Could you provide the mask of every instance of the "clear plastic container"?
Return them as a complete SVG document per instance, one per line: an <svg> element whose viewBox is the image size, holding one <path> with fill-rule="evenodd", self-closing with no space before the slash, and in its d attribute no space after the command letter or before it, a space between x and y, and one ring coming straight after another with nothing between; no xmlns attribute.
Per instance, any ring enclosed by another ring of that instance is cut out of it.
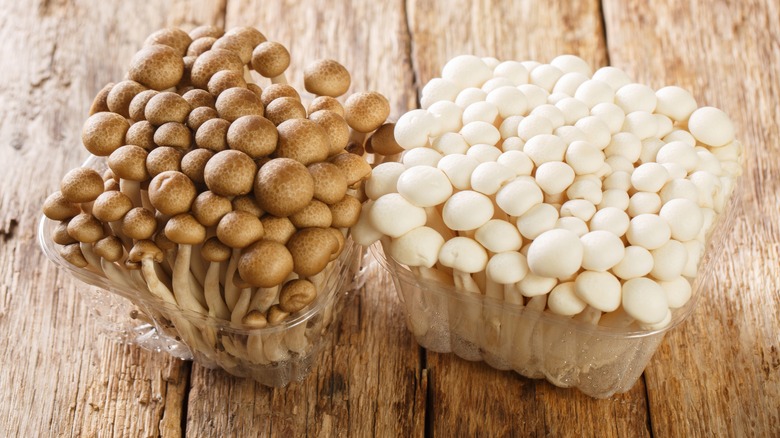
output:
<svg viewBox="0 0 780 438"><path fill-rule="evenodd" d="M673 310L671 322L660 330L640 330L635 327L617 328L589 323L587 315L565 317L544 311L546 296L535 297L523 305L511 304L471 292L465 292L440 282L422 278L411 269L388 256L379 242L370 248L372 255L391 275L404 308L407 326L420 346L434 352L451 353L469 361L484 361L493 368L514 371L529 378L544 378L557 387L575 388L592 397L604 398L630 390L639 378L667 332L682 323L692 312L702 291L713 287L715 280L714 262L722 255L724 232L734 221L739 190L735 190L727 208L711 232L707 247L699 265L699 275L692 284L692 297L683 307Z"/></svg>
<svg viewBox="0 0 780 438"><path fill-rule="evenodd" d="M116 284L95 271L74 266L61 257L51 237L57 222L41 216L38 233L39 242L46 256L60 268L85 284L79 290L102 329L113 339L137 345L153 351L164 351L179 359L192 360L208 368L220 368L238 377L250 377L262 384L274 387L282 387L293 381L303 380L316 362L320 352L329 339L330 327L338 319L343 308L358 287L359 269L364 251L349 238L340 257L329 264L321 276L318 296L306 309L289 317L278 325L257 329L185 310L167 303L143 290ZM84 165L100 170L104 168L104 160L92 157Z"/></svg>

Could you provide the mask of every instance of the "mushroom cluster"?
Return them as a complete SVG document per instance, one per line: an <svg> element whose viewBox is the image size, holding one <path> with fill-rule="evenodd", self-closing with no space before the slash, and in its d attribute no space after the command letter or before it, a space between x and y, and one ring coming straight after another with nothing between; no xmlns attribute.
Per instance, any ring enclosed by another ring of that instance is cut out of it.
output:
<svg viewBox="0 0 780 438"><path fill-rule="evenodd" d="M699 105L691 94L678 86L655 89L632 81L623 70L606 66L595 71L581 58L570 55L558 56L549 63L506 61L465 55L452 58L422 90L421 108L407 112L397 121L393 134L404 151L399 160L377 164L364 189L369 198L351 235L359 244L368 245L381 239L386 253L420 277L452 284L459 290L481 294L516 305L525 305L607 326L657 330L670 324L672 311L688 303L702 253L717 216L723 212L741 169L741 144L735 140L733 124L723 110Z"/></svg>
<svg viewBox="0 0 780 438"><path fill-rule="evenodd" d="M390 111L388 99L376 92L357 92L340 101L352 82L347 68L333 60L314 61L304 71L305 89L315 97L307 107L284 75L290 63L289 51L250 26L227 30L203 25L188 32L173 27L152 33L131 61L125 80L107 84L96 96L82 131L83 146L93 155L105 158L107 169L102 173L87 167L72 169L63 179L59 190L48 197L43 206L45 216L60 223L52 237L66 261L108 278L111 282L144 291L177 308L246 328L274 326L307 308L326 287L327 275L344 248L349 231L361 214L363 183L372 169L363 157L366 135L378 131L379 149L392 141L392 128L383 127ZM250 336L245 347L219 337L210 324L198 328L183 318L167 317L191 348L217 356L224 353L256 363L277 362L306 347L303 339L262 344Z"/></svg>

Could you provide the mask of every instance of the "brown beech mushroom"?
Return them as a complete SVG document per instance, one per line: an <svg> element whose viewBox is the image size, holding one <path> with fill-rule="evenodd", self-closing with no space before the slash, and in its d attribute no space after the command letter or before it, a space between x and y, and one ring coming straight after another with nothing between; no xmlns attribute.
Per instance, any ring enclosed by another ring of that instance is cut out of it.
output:
<svg viewBox="0 0 780 438"><path fill-rule="evenodd" d="M213 45L217 38L208 36L204 36L193 40L187 49L186 56L198 56L211 49Z"/></svg>
<svg viewBox="0 0 780 438"><path fill-rule="evenodd" d="M385 123L376 130L369 138L366 144L366 150L372 153L376 153L386 156L390 156L401 153L404 149L396 142L394 135L395 123Z"/></svg>
<svg viewBox="0 0 780 438"><path fill-rule="evenodd" d="M144 116L153 126L159 126L169 122L173 122L184 123L191 110L190 104L184 98L178 94L173 92L160 92L149 99L144 110Z"/></svg>
<svg viewBox="0 0 780 438"><path fill-rule="evenodd" d="M329 157L341 152L347 147L350 137L350 129L344 118L335 112L327 110L319 110L309 115L309 120L313 121L324 128L329 140Z"/></svg>
<svg viewBox="0 0 780 438"><path fill-rule="evenodd" d="M249 26L240 26L229 29L225 34L226 35L237 36L247 41L250 46L254 47L266 41L266 38L260 31L253 27Z"/></svg>
<svg viewBox="0 0 780 438"><path fill-rule="evenodd" d="M223 216L217 225L216 234L218 239L224 244L233 249L233 253L227 268L225 284L225 301L231 311L235 310L239 300L243 294L242 307L238 312L244 315L252 293L246 288L240 291L232 281L237 267L241 250L262 238L265 233L261 221L255 215L242 211L231 211Z"/></svg>
<svg viewBox="0 0 780 438"><path fill-rule="evenodd" d="M153 212L142 207L136 207L127 212L121 221L121 230L122 234L134 240L140 240L149 239L154 235L157 230L157 221Z"/></svg>
<svg viewBox="0 0 780 438"><path fill-rule="evenodd" d="M130 127L129 122L125 118L118 114L110 112L98 112L88 118L82 128L82 143L87 150L94 155L99 156L108 156L116 149L124 144L125 135Z"/></svg>
<svg viewBox="0 0 780 438"><path fill-rule="evenodd" d="M183 157L183 153L179 148L165 147L158 147L148 152L146 163L147 169L150 176L154 177L166 171L181 171L181 161Z"/></svg>
<svg viewBox="0 0 780 438"><path fill-rule="evenodd" d="M153 295L167 303L177 306L177 300L174 295L170 290L160 279L154 265L163 262L163 254L159 247L153 242L149 240L140 240L133 246L128 255L128 262L132 264L139 265L146 284L149 290ZM125 265L132 269L132 265Z"/></svg>
<svg viewBox="0 0 780 438"><path fill-rule="evenodd" d="M355 149L358 155L363 155L365 139L367 134L379 128L385 121L389 115L390 111L389 101L381 94L376 92L361 92L352 94L345 103L345 119L347 123L354 131L350 139L350 145L346 148L349 150Z"/></svg>
<svg viewBox="0 0 780 438"><path fill-rule="evenodd" d="M278 217L266 214L260 218L264 228L264 239L285 245L297 230L288 217Z"/></svg>
<svg viewBox="0 0 780 438"><path fill-rule="evenodd" d="M222 70L230 70L238 73L243 74L245 64L241 62L240 56L233 51L215 48L213 48L198 56L193 65L190 75L192 84L196 87L203 89L207 88L208 82L215 73Z"/></svg>
<svg viewBox="0 0 780 438"><path fill-rule="evenodd" d="M149 88L159 91L174 87L181 81L184 71L184 64L181 55L174 49L165 45L155 44L143 48L133 56L128 73L128 78L137 82Z"/></svg>
<svg viewBox="0 0 780 438"><path fill-rule="evenodd" d="M313 198L312 201L305 207L301 210L291 215L289 218L295 227L299 229L313 227L325 228L330 227L333 219L331 210L327 204Z"/></svg>
<svg viewBox="0 0 780 438"><path fill-rule="evenodd" d="M61 257L74 266L80 268L88 268L89 264L84 256L78 243L74 243L61 247L58 251Z"/></svg>
<svg viewBox="0 0 780 438"><path fill-rule="evenodd" d="M271 84L261 91L261 101L264 106L268 106L273 100L284 97L289 97L300 101L300 96L296 89L290 85L286 84Z"/></svg>
<svg viewBox="0 0 780 438"><path fill-rule="evenodd" d="M281 43L266 41L256 46L251 55L251 62L252 68L262 76L271 79L272 83L286 84L287 80L284 73L290 64L290 55L288 51Z"/></svg>
<svg viewBox="0 0 780 438"><path fill-rule="evenodd" d="M330 148L330 143L325 129L313 121L306 119L292 119L283 122L277 126L279 138L277 147L275 153L276 156L282 158L291 158L305 165L317 162L324 161L328 156Z"/></svg>
<svg viewBox="0 0 780 438"><path fill-rule="evenodd" d="M255 93L246 88L234 87L223 91L217 98L215 105L217 111L220 117L231 122L242 116L249 115L264 115L264 108L260 99Z"/></svg>
<svg viewBox="0 0 780 438"><path fill-rule="evenodd" d="M276 148L278 136L276 128L272 122L262 116L256 115L246 115L238 118L229 125L226 137L227 144L231 149L243 152L253 159L257 159L271 154Z"/></svg>
<svg viewBox="0 0 780 438"><path fill-rule="evenodd" d="M191 146L192 140L192 135L190 130L185 124L177 122L168 122L159 126L154 133L153 140L156 145L174 147L179 149L186 150Z"/></svg>
<svg viewBox="0 0 780 438"><path fill-rule="evenodd" d="M122 258L124 254L124 248L121 239L116 236L106 236L93 244L93 250L96 255L108 262L119 262Z"/></svg>
<svg viewBox="0 0 780 438"><path fill-rule="evenodd" d="M165 225L165 236L178 245L172 276L173 292L177 302L182 308L204 314L206 313L204 297L200 297L190 286L191 246L200 244L204 242L206 235L205 227L201 224L190 214L183 213L171 217Z"/></svg>
<svg viewBox="0 0 780 438"><path fill-rule="evenodd" d="M203 122L198 128L195 135L195 142L198 147L210 150L214 152L218 152L226 150L228 146L227 139L227 133L231 123L224 119L220 118L213 118Z"/></svg>
<svg viewBox="0 0 780 438"><path fill-rule="evenodd" d="M130 117L129 110L131 103L138 94L147 90L147 88L136 81L130 80L125 80L120 82L119 82L112 88L108 94L106 101L109 110L113 112L121 115L126 118Z"/></svg>
<svg viewBox="0 0 780 438"><path fill-rule="evenodd" d="M132 99L129 104L128 111L129 118L137 122L140 121L145 120L145 107L150 99L159 93L159 92L155 90L145 89L137 93Z"/></svg>
<svg viewBox="0 0 780 438"><path fill-rule="evenodd" d="M204 294L208 309L209 315L215 317L225 320L229 320L231 315L230 311L222 297L220 283L220 272L221 264L229 259L231 255L231 249L223 243L219 241L217 237L211 237L205 241L200 250L202 258L209 263L204 282Z"/></svg>
<svg viewBox="0 0 780 438"><path fill-rule="evenodd" d="M328 206L332 216L332 227L339 228L348 228L357 223L360 215L362 205L360 201L354 197L346 194L341 201Z"/></svg>
<svg viewBox="0 0 780 438"><path fill-rule="evenodd" d="M171 216L190 211L191 206L197 194L196 188L193 183L187 176L180 172L174 171L166 171L159 174L152 179L149 185L148 190L150 203L162 214ZM169 238L171 237L166 233Z"/></svg>
<svg viewBox="0 0 780 438"><path fill-rule="evenodd" d="M304 72L304 85L306 90L315 95L322 96L338 97L344 94L348 90L351 83L351 78L346 68L335 60L328 59L324 59L313 62L305 67Z"/></svg>
<svg viewBox="0 0 780 438"><path fill-rule="evenodd" d="M107 163L116 178L120 179L120 191L126 195L132 202L134 206L142 206L140 186L141 182L148 180L150 177L146 167L146 162L148 154L146 150L140 146L130 145L125 145L115 150L108 158Z"/></svg>
<svg viewBox="0 0 780 438"><path fill-rule="evenodd" d="M156 31L149 35L144 42L144 46L151 46L157 44L168 46L174 49L179 56L183 56L186 54L188 46L192 43L192 39L188 33L178 28L165 28Z"/></svg>
<svg viewBox="0 0 780 438"><path fill-rule="evenodd" d="M258 171L254 184L254 194L260 207L265 211L275 216L286 217L305 207L313 199L314 187L313 179L304 165L297 161L287 158L275 158L262 165Z"/></svg>
<svg viewBox="0 0 780 438"><path fill-rule="evenodd" d="M222 92L227 89L236 87L241 88L246 88L247 84L242 74L231 70L223 70L215 73L209 80L207 85L207 89L210 94L214 96L218 96Z"/></svg>
<svg viewBox="0 0 780 438"><path fill-rule="evenodd" d="M197 132L202 125L204 123L209 120L218 118L219 117L216 109L206 106L202 106L196 108L192 110L188 116L186 124L192 130Z"/></svg>
<svg viewBox="0 0 780 438"><path fill-rule="evenodd" d="M308 113L311 114L321 110L326 110L334 112L342 117L345 115L344 109L341 103L336 99L332 97L328 96L319 96L313 99L308 108Z"/></svg>
<svg viewBox="0 0 780 438"><path fill-rule="evenodd" d="M216 153L207 163L204 172L204 179L208 189L221 196L236 196L246 194L252 191L253 184L257 170L257 167L252 159L246 154L242 152L234 150L227 150Z"/></svg>
<svg viewBox="0 0 780 438"><path fill-rule="evenodd" d="M190 105L193 110L202 107L206 107L215 108L215 98L212 94L205 90L197 88L195 88L182 94L182 98L184 98Z"/></svg>
<svg viewBox="0 0 780 438"><path fill-rule="evenodd" d="M299 100L292 97L280 97L270 102L265 108L265 117L275 125L278 125L286 120L295 119L305 119L307 114L305 109Z"/></svg>
<svg viewBox="0 0 780 438"><path fill-rule="evenodd" d="M371 167L362 157L349 153L343 153L335 156L330 159L330 162L338 167L342 172L347 180L347 184L351 187L369 176L371 172Z"/></svg>
<svg viewBox="0 0 780 438"><path fill-rule="evenodd" d="M216 194L210 191L204 191L197 196L193 202L191 209L193 216L203 225L207 227L216 226L224 216L233 210L231 200L225 197Z"/></svg>
<svg viewBox="0 0 780 438"><path fill-rule="evenodd" d="M69 171L63 178L60 185L60 191L63 197L68 201L74 203L88 203L94 201L103 191L104 182L101 175L93 169L84 167L78 167Z"/></svg>
<svg viewBox="0 0 780 438"><path fill-rule="evenodd" d="M241 211L249 213L259 218L265 213L260 207L252 194L247 194L234 197L231 201L232 209L236 211Z"/></svg>
<svg viewBox="0 0 780 438"><path fill-rule="evenodd" d="M121 220L133 207L133 201L126 195L118 191L105 191L93 202L92 213L98 220L109 224L114 234L120 237L129 249L129 241L121 232Z"/></svg>
<svg viewBox="0 0 780 438"><path fill-rule="evenodd" d="M333 164L328 162L322 162L309 165L308 170L314 181L314 198L319 200L327 204L332 204L338 202L345 196L348 186L346 178L340 168Z"/></svg>
<svg viewBox="0 0 780 438"><path fill-rule="evenodd" d="M328 231L335 237L338 243L338 248L331 256L331 261L337 259L341 254L346 244L346 240L343 232L336 228L331 227L326 229Z"/></svg>
<svg viewBox="0 0 780 438"><path fill-rule="evenodd" d="M309 281L304 279L294 279L284 284L279 295L279 308L285 312L292 314L301 310L313 302L317 295L316 287Z"/></svg>
<svg viewBox="0 0 780 438"><path fill-rule="evenodd" d="M268 288L276 286L283 282L292 271L293 267L293 260L292 256L285 246L277 242L274 242L263 239L254 243L242 251L238 261L238 270L239 274L243 280L254 286Z"/></svg>
<svg viewBox="0 0 780 438"><path fill-rule="evenodd" d="M193 149L185 154L182 158L181 163L181 172L191 179L194 183L199 184L205 183L204 176L205 167L208 161L212 158L214 154L211 150L205 149Z"/></svg>
<svg viewBox="0 0 780 438"><path fill-rule="evenodd" d="M331 259L331 255L338 251L338 241L330 232L323 228L306 228L298 231L291 237L286 246L292 256L294 265L293 271L301 277L311 277L316 275L322 271Z"/></svg>
<svg viewBox="0 0 780 438"><path fill-rule="evenodd" d="M67 229L68 221L64 220L59 222L55 228L52 232L51 237L53 242L59 245L66 245L78 242L67 233Z"/></svg>
<svg viewBox="0 0 780 438"><path fill-rule="evenodd" d="M77 241L85 243L93 243L103 238L105 234L102 223L91 214L82 213L72 218L68 223L67 228L68 234Z"/></svg>
<svg viewBox="0 0 780 438"><path fill-rule="evenodd" d="M61 192L57 191L48 196L44 202L42 209L45 216L52 220L59 221L67 220L81 213L81 209L77 203L72 202L65 198Z"/></svg>
<svg viewBox="0 0 780 438"><path fill-rule="evenodd" d="M222 29L216 26L210 25L201 25L191 30L189 33L190 38L194 41L195 40L202 37L210 37L217 38L221 37L225 33Z"/></svg>
<svg viewBox="0 0 780 438"><path fill-rule="evenodd" d="M109 82L97 93L91 105L88 113L90 116L96 113L100 112L109 111L107 103L107 98L110 91L114 84L113 82Z"/></svg>
<svg viewBox="0 0 780 438"><path fill-rule="evenodd" d="M154 138L155 128L152 124L145 120L135 122L131 125L126 134L125 140L125 144L140 146L149 152L157 146L154 142Z"/></svg>
<svg viewBox="0 0 780 438"><path fill-rule="evenodd" d="M244 38L239 35L226 33L226 34L216 40L212 46L212 49L220 49L232 51L238 55L244 65L251 63L252 58L252 52L254 47L248 39Z"/></svg>

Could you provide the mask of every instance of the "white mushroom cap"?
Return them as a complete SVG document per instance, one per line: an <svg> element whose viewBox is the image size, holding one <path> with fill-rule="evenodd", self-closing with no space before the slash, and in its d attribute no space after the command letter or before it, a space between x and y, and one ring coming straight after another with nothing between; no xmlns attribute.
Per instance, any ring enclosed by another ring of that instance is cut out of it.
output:
<svg viewBox="0 0 780 438"><path fill-rule="evenodd" d="M662 138L663 142L682 141L692 146L696 146L696 140L691 133L684 129L675 129Z"/></svg>
<svg viewBox="0 0 780 438"><path fill-rule="evenodd" d="M549 92L552 90L555 84L560 77L565 73L553 65L547 64L542 64L531 70L529 75L530 79L530 83L536 85Z"/></svg>
<svg viewBox="0 0 780 438"><path fill-rule="evenodd" d="M488 162L495 162L502 153L501 149L489 144L475 144L470 146L466 153L467 156L474 158L481 163Z"/></svg>
<svg viewBox="0 0 780 438"><path fill-rule="evenodd" d="M509 79L517 86L527 83L529 75L528 71L523 64L517 61L504 61L495 67L492 74L496 77L504 77Z"/></svg>
<svg viewBox="0 0 780 438"><path fill-rule="evenodd" d="M688 253L684 245L677 240L671 239L662 246L656 249L651 251L654 261L653 268L650 273L655 279L662 281L669 281L681 276L687 261Z"/></svg>
<svg viewBox="0 0 780 438"><path fill-rule="evenodd" d="M498 130L494 125L486 122L476 121L464 125L459 132L469 145L482 144L495 145L501 138L500 132Z"/></svg>
<svg viewBox="0 0 780 438"><path fill-rule="evenodd" d="M621 283L614 275L608 272L584 271L578 275L575 281L575 292L578 297L594 308L606 312L614 311L621 305Z"/></svg>
<svg viewBox="0 0 780 438"><path fill-rule="evenodd" d="M411 167L403 171L397 179L397 191L407 200L414 205L420 207L432 207L445 202L452 194L453 188L446 174L441 170L435 167L419 165L421 166Z"/></svg>
<svg viewBox="0 0 780 438"><path fill-rule="evenodd" d="M433 149L439 152L443 155L458 154L464 154L469 150L469 145L459 133L455 132L446 132L433 140L431 145Z"/></svg>
<svg viewBox="0 0 780 438"><path fill-rule="evenodd" d="M542 233L555 228L559 215L558 210L552 205L546 203L542 203L534 206L518 218L516 222L516 226L521 235L526 238L533 240Z"/></svg>
<svg viewBox="0 0 780 438"><path fill-rule="evenodd" d="M485 82L493 77L493 71L481 58L471 55L460 55L449 60L442 69L442 78L449 80L456 84L462 88L471 87L479 87Z"/></svg>
<svg viewBox="0 0 780 438"><path fill-rule="evenodd" d="M525 144L524 140L516 136L518 124L514 126L514 132L513 132L505 136L502 132L502 137L504 140L501 145L501 149L505 152L510 151L522 151ZM522 116L514 116L504 121L511 119L518 119L522 120ZM504 125L502 122L502 128Z"/></svg>
<svg viewBox="0 0 780 438"><path fill-rule="evenodd" d="M584 199L571 199L563 203L560 208L560 213L561 217L570 216L576 217L587 223L596 212L596 206L591 202Z"/></svg>
<svg viewBox="0 0 780 438"><path fill-rule="evenodd" d="M394 128L394 135L397 142L405 150L427 146L428 142L428 138L431 133L437 129L437 120L434 115L423 109L418 109L407 112L400 117Z"/></svg>
<svg viewBox="0 0 780 438"><path fill-rule="evenodd" d="M497 158L496 162L505 166L513 170L516 175L531 175L534 168L533 162L528 155L521 151L517 150L506 150Z"/></svg>
<svg viewBox="0 0 780 438"><path fill-rule="evenodd" d="M655 112L669 117L675 121L686 121L696 109L698 105L691 93L681 87L673 86L667 86L656 91L657 104Z"/></svg>
<svg viewBox="0 0 780 438"><path fill-rule="evenodd" d="M603 102L596 105L590 110L590 114L599 118L604 121L613 135L621 131L622 128L625 121L625 113L620 107L613 103L609 102Z"/></svg>
<svg viewBox="0 0 780 438"><path fill-rule="evenodd" d="M664 166L658 163L653 162L649 162L641 165L635 169L631 175L631 182L633 187L638 191L653 192L658 192L665 185L669 178L668 172Z"/></svg>
<svg viewBox="0 0 780 438"><path fill-rule="evenodd" d="M472 173L471 178L471 185L473 190L488 195L492 195L496 193L502 185L515 178L516 174L513 170L503 165L493 161L487 161L479 164Z"/></svg>
<svg viewBox="0 0 780 438"><path fill-rule="evenodd" d="M535 274L543 277L566 278L577 272L581 267L583 259L583 246L578 236L569 230L559 229L552 229L541 234L532 241L528 249L527 259L530 270Z"/></svg>
<svg viewBox="0 0 780 438"><path fill-rule="evenodd" d="M427 109L432 105L441 101L453 101L461 90L460 86L452 81L442 78L433 78L426 83L422 90L420 103L423 109Z"/></svg>
<svg viewBox="0 0 780 438"><path fill-rule="evenodd" d="M654 112L653 116L656 120L658 128L654 136L660 138L665 136L674 130L674 122L668 117L664 115L655 113Z"/></svg>
<svg viewBox="0 0 780 438"><path fill-rule="evenodd" d="M502 187L496 194L496 203L504 212L511 216L519 216L523 214L532 207L543 202L543 192L535 182L519 178Z"/></svg>
<svg viewBox="0 0 780 438"><path fill-rule="evenodd" d="M588 174L597 172L605 162L605 153L588 142L580 141L574 141L567 148L565 154L565 161L574 171L578 175Z"/></svg>
<svg viewBox="0 0 780 438"><path fill-rule="evenodd" d="M563 112L559 108L552 104L543 104L538 106L531 111L529 115L535 115L543 117L547 119L550 123L553 129L554 130L564 125L565 119Z"/></svg>
<svg viewBox="0 0 780 438"><path fill-rule="evenodd" d="M615 98L615 92L608 83L595 79L590 79L590 80L583 82L577 89L573 97L581 101L591 108L598 104L606 102L612 102Z"/></svg>
<svg viewBox="0 0 780 438"><path fill-rule="evenodd" d="M669 281L659 281L658 284L662 287L666 294L667 302L669 308L674 309L679 308L688 303L692 295L692 288L690 283L685 277L678 277Z"/></svg>
<svg viewBox="0 0 780 438"><path fill-rule="evenodd" d="M624 259L625 249L623 243L618 236L608 231L598 230L587 233L579 238L583 246L583 255L582 268L593 271L605 271L611 268Z"/></svg>
<svg viewBox="0 0 780 438"><path fill-rule="evenodd" d="M612 189L625 191L627 192L631 187L631 174L627 172L623 171L615 171L605 178L602 185L605 190Z"/></svg>
<svg viewBox="0 0 780 438"><path fill-rule="evenodd" d="M524 93L514 86L502 86L491 91L486 97L486 102L493 104L497 109L500 116L505 119L511 116L523 115L527 113L529 108L527 99Z"/></svg>
<svg viewBox="0 0 780 438"><path fill-rule="evenodd" d="M653 138L658 130L658 122L652 113L645 111L635 111L627 114L625 117L622 130L626 132L631 132L638 136L642 140L650 138Z"/></svg>
<svg viewBox="0 0 780 438"><path fill-rule="evenodd" d="M654 112L656 107L657 99L655 92L652 88L646 85L637 83L630 83L619 88L615 94L615 102L626 114L635 111L639 111Z"/></svg>
<svg viewBox="0 0 780 438"><path fill-rule="evenodd" d="M671 230L666 220L655 214L641 214L631 219L626 235L627 241L633 245L641 246L649 250L653 250L662 246L668 241L671 236Z"/></svg>
<svg viewBox="0 0 780 438"><path fill-rule="evenodd" d="M509 87L516 88L513 81L507 78L497 77L488 80L482 85L481 89L487 93L489 93L498 88L505 87Z"/></svg>
<svg viewBox="0 0 780 438"><path fill-rule="evenodd" d="M659 194L664 205L674 199L687 199L692 201L696 204L698 204L698 189L692 181L686 178L679 178L668 181L660 191Z"/></svg>
<svg viewBox="0 0 780 438"><path fill-rule="evenodd" d="M625 248L623 259L612 268L612 272L618 277L625 280L644 276L650 273L653 267L654 260L652 254L646 249L640 246L629 246Z"/></svg>
<svg viewBox="0 0 780 438"><path fill-rule="evenodd" d="M490 220L493 216L494 210L493 203L489 197L480 193L469 190L464 190L453 194L444 204L442 212L442 218L444 222L450 229L458 231L474 230L480 227Z"/></svg>
<svg viewBox="0 0 780 438"><path fill-rule="evenodd" d="M552 90L553 94L563 94L573 99L576 90L581 84L590 79L590 77L579 72L568 72L559 78ZM577 100L580 104L584 105L581 101ZM589 108L585 105L586 111Z"/></svg>
<svg viewBox="0 0 780 438"><path fill-rule="evenodd" d="M575 282L565 282L559 284L552 289L548 297L547 304L550 311L559 315L570 316L578 314L584 310L587 305L584 301L577 296L575 290Z"/></svg>
<svg viewBox="0 0 780 438"><path fill-rule="evenodd" d="M464 109L472 104L477 102L484 101L487 96L487 92L486 92L480 88L473 87L469 87L462 90L455 99L454 103L463 109Z"/></svg>
<svg viewBox="0 0 780 438"><path fill-rule="evenodd" d="M506 221L497 219L491 219L476 230L474 237L479 243L489 251L495 253L510 251L516 251L520 249L522 245L522 239L517 227Z"/></svg>
<svg viewBox="0 0 780 438"><path fill-rule="evenodd" d="M734 127L732 122L726 113L717 108L711 107L701 107L692 113L688 121L688 128L691 134L700 142L712 147L720 147L731 143L734 139Z"/></svg>
<svg viewBox="0 0 780 438"><path fill-rule="evenodd" d="M557 285L558 281L556 278L540 276L535 274L532 272L528 272L520 282L516 283L516 286L523 296L530 297L544 295L548 293Z"/></svg>
<svg viewBox="0 0 780 438"><path fill-rule="evenodd" d="M495 122L499 114L499 111L496 105L490 102L484 101L478 101L480 102L475 102L464 108L462 115L462 121L463 125L476 121L486 122L492 124Z"/></svg>
<svg viewBox="0 0 780 438"><path fill-rule="evenodd" d="M398 237L410 231L415 228L422 226L426 223L427 217L424 209L413 205L398 193L390 193L384 195L376 200L368 213L370 222L374 228L384 234L394 238Z"/></svg>
<svg viewBox="0 0 780 438"><path fill-rule="evenodd" d="M630 219L624 208L622 209L615 207L607 207L603 208L600 208L593 216L590 221L589 228L593 231L601 230L608 231L619 237L622 237L628 229L630 223Z"/></svg>
<svg viewBox="0 0 780 438"><path fill-rule="evenodd" d="M638 162L639 164L645 163L654 162L658 152L665 142L656 138L646 138L641 140L642 148Z"/></svg>
<svg viewBox="0 0 780 438"><path fill-rule="evenodd" d="M448 132L456 133L462 126L462 121L461 123L463 109L455 103L448 100L444 100L432 104L427 108L428 112L437 118L439 130L430 132L432 136L436 137Z"/></svg>
<svg viewBox="0 0 780 438"><path fill-rule="evenodd" d="M658 152L656 156L656 161L661 164L670 163L675 163L681 165L688 173L697 167L699 156L694 148L685 142L679 141L673 141L665 144Z"/></svg>
<svg viewBox="0 0 780 438"><path fill-rule="evenodd" d="M488 255L484 248L475 241L467 237L454 237L443 244L439 253L439 260L443 265L465 273L476 273L484 270L488 261Z"/></svg>
<svg viewBox="0 0 780 438"><path fill-rule="evenodd" d="M480 162L471 157L461 154L452 154L444 156L438 163L437 167L445 173L449 179L453 187L459 190L471 190L471 175Z"/></svg>
<svg viewBox="0 0 780 438"><path fill-rule="evenodd" d="M515 251L508 251L494 254L490 258L486 266L486 274L489 279L500 284L514 284L521 280L527 275L528 271L526 257L520 253Z"/></svg>
<svg viewBox="0 0 780 438"><path fill-rule="evenodd" d="M568 230L574 233L579 237L587 233L589 230L586 222L581 219L577 217L571 216L567 216L565 217L561 217L556 221L555 226L556 229L563 229Z"/></svg>
<svg viewBox="0 0 780 438"><path fill-rule="evenodd" d="M659 212L662 205L660 196L654 192L636 192L630 197L627 211L630 216L633 217L643 214L655 214Z"/></svg>
<svg viewBox="0 0 780 438"><path fill-rule="evenodd" d="M687 261L685 267L683 268L682 275L686 277L693 278L697 276L698 272L698 266L701 259L701 256L704 250L704 244L697 240L690 240L683 243L688 253Z"/></svg>
<svg viewBox="0 0 780 438"><path fill-rule="evenodd" d="M606 66L598 69L593 75L593 79L600 80L610 85L615 91L627 84L632 82L631 78L621 69L610 66Z"/></svg>
<svg viewBox="0 0 780 438"><path fill-rule="evenodd" d="M397 192L397 182L399 177L406 169L403 163L396 162L385 162L378 165L372 170L370 178L366 180L364 186L366 194L370 199L375 200L385 194L390 193Z"/></svg>
<svg viewBox="0 0 780 438"><path fill-rule="evenodd" d="M554 129L552 122L544 116L537 114L530 114L522 119L518 125L517 132L517 136L526 141L528 141L536 136L545 135L551 135Z"/></svg>
<svg viewBox="0 0 780 438"><path fill-rule="evenodd" d="M421 147L407 150L403 152L401 159L402 162L407 168L415 166L436 166L438 162L443 156L442 154L431 148L427 147Z"/></svg>
<svg viewBox="0 0 780 438"><path fill-rule="evenodd" d="M611 137L610 144L603 150L607 157L618 155L622 156L629 160L632 163L638 160L642 151L642 142L636 135L626 132L620 132Z"/></svg>
<svg viewBox="0 0 780 438"><path fill-rule="evenodd" d="M603 150L605 148L609 145L611 138L611 132L608 125L600 118L596 116L588 116L577 121L574 126L580 129L586 135L586 140L598 148Z"/></svg>
<svg viewBox="0 0 780 438"><path fill-rule="evenodd" d="M535 173L535 179L537 184L546 194L553 195L559 194L565 191L574 182L575 176L575 172L572 167L565 163L560 161L547 161L538 166Z"/></svg>
<svg viewBox="0 0 780 438"><path fill-rule="evenodd" d="M652 280L644 277L629 280L625 282L622 288L622 304L625 311L637 320L646 324L653 324L661 322L667 315L669 308L665 291L659 284Z"/></svg>
<svg viewBox="0 0 780 438"><path fill-rule="evenodd" d="M549 95L549 91L537 85L528 83L530 84L523 84L518 86L518 89L523 92L527 99L529 108L533 108L542 104L546 103Z"/></svg>
<svg viewBox="0 0 780 438"><path fill-rule="evenodd" d="M550 63L552 65L567 73L570 72L576 72L588 76L592 76L592 70L589 64L583 59L578 56L570 54L563 54L555 57Z"/></svg>
<svg viewBox="0 0 780 438"><path fill-rule="evenodd" d="M370 213L374 201L369 200L363 204L357 223L350 228L350 235L357 244L367 247L371 245L382 238L383 236L382 232L376 229L371 222Z"/></svg>
<svg viewBox="0 0 780 438"><path fill-rule="evenodd" d="M628 208L630 200L628 193L624 190L620 189L605 189L602 194L602 200L597 206L599 210L611 207L624 211ZM626 222L626 228L628 223Z"/></svg>
<svg viewBox="0 0 780 438"><path fill-rule="evenodd" d="M422 266L430 268L434 266L438 260L440 250L445 241L443 237L435 230L426 226L421 226L410 231L391 241L389 252L391 256L398 262L410 266Z"/></svg>

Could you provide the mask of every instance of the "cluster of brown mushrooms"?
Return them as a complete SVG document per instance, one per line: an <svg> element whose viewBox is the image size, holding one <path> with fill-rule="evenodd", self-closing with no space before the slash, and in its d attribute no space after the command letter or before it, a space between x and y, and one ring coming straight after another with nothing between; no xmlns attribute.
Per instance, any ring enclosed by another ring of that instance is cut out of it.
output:
<svg viewBox="0 0 780 438"><path fill-rule="evenodd" d="M352 83L347 69L334 60L317 60L304 69L305 90L316 96L307 107L284 76L291 60L288 50L251 27L234 28L226 32L211 25L187 31L171 28L152 33L132 59L126 79L106 85L96 96L82 131L83 146L93 155L105 158L107 169L102 173L83 166L66 173L59 190L47 198L42 210L49 219L60 221L52 237L64 259L78 267L88 269L119 285L142 290L178 308L243 327L256 328L278 325L289 316L305 309L323 289L329 266L341 255L349 229L359 218L363 196L362 182L370 175L371 167L363 157L366 150L389 155L402 151L393 138L393 124L385 123L390 111L388 100L378 92L358 92L339 102ZM250 338L245 346L233 345L207 327L195 327L183 318L166 315L189 348L217 354L224 351L259 364L283 360L294 346L257 347Z"/></svg>

